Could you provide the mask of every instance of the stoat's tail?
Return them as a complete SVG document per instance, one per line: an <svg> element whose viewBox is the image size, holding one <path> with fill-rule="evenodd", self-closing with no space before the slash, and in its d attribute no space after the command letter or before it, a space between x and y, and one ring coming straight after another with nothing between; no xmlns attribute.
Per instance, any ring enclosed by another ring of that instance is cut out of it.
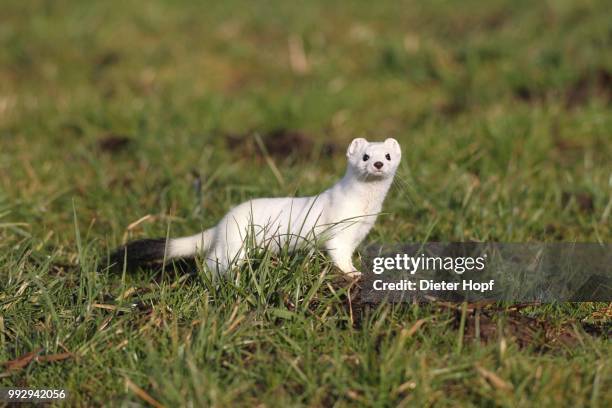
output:
<svg viewBox="0 0 612 408"><path fill-rule="evenodd" d="M145 264L180 258L188 258L193 257L200 252L207 252L210 248L213 238L214 230L210 229L191 236L166 240L165 238L157 239L145 239L129 242L123 246L115 250L110 256L110 260L109 265L114 268L123 269L125 260L125 267L129 270L134 269Z"/></svg>

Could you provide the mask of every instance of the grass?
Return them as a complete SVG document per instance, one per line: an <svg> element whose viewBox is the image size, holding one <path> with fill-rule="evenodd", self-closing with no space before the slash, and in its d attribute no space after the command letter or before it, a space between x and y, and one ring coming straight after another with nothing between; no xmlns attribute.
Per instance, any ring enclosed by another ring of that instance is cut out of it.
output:
<svg viewBox="0 0 612 408"><path fill-rule="evenodd" d="M4 1L0 21L0 358L0 386L67 388L70 406L143 404L147 397L166 405L350 405L607 406L612 402L608 304L548 304L514 311L510 306L483 310L451 305L359 305L353 287L340 282L324 256L316 253L273 259L266 254L225 281L212 283L201 270L196 275L141 270L134 274L97 273L109 249L131 238L187 235L214 223L233 205L252 197L315 194L333 183L344 171L343 149L353 137L398 138L404 150L398 182L367 242L476 241L525 242L531 241L610 242L612 127L611 102L612 30L606 1L565 1L538 3L522 1L452 2L310 2L299 8L289 3L232 1L208 4L160 1L136 2ZM255 138L280 129L280 139L292 130L313 143L288 152L269 152L273 164L262 157ZM38 349L39 358L16 365L13 361ZM241 142L231 148L225 136L237 136ZM321 147L330 143L338 148L327 155Z"/></svg>

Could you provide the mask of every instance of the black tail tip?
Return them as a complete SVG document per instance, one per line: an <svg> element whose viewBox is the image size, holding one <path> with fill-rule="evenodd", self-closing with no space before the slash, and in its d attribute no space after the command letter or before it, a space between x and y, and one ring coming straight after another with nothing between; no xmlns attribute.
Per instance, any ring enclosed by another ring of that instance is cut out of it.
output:
<svg viewBox="0 0 612 408"><path fill-rule="evenodd" d="M166 238L159 239L143 239L130 242L112 252L110 256L108 265L111 270L124 270L122 269L132 270L140 266L161 261L163 260L166 249Z"/></svg>

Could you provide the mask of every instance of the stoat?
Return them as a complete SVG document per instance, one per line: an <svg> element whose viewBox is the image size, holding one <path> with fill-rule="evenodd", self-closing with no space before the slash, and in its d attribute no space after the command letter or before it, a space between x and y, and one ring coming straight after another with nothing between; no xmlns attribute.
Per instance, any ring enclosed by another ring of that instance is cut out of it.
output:
<svg viewBox="0 0 612 408"><path fill-rule="evenodd" d="M380 211L401 159L400 143L390 137L383 142L369 142L363 138L355 138L347 148L347 169L344 177L331 187L318 195L306 197L260 198L247 201L233 208L213 227L191 236L171 239L147 239L130 242L115 251L111 256L111 263L121 268L125 259L129 269L140 264L157 260L193 257L197 254L203 254L208 268L222 275L230 268L239 264L245 259L246 249L253 246L277 252L286 247L290 252L309 244L321 246L327 253L336 267L346 274L355 277L360 275L352 263L353 252L371 230Z"/></svg>

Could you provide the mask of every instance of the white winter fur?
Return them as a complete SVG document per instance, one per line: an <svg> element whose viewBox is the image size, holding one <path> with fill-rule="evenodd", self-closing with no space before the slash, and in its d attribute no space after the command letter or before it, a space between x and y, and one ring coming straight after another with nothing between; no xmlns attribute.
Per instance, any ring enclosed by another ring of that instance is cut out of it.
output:
<svg viewBox="0 0 612 408"><path fill-rule="evenodd" d="M287 244L290 250L299 248L302 244L316 242L326 250L334 264L343 272L354 276L359 274L352 262L353 252L374 225L401 158L401 150L397 141L390 138L380 143L371 143L361 137L352 141L347 151L348 166L345 176L334 185L317 196L303 197L261 198L248 201L231 209L216 226L192 236L169 240L167 258L175 258L193 256L197 253L205 253L208 267L221 273L244 259L247 240L259 247L264 247L277 252Z"/></svg>

